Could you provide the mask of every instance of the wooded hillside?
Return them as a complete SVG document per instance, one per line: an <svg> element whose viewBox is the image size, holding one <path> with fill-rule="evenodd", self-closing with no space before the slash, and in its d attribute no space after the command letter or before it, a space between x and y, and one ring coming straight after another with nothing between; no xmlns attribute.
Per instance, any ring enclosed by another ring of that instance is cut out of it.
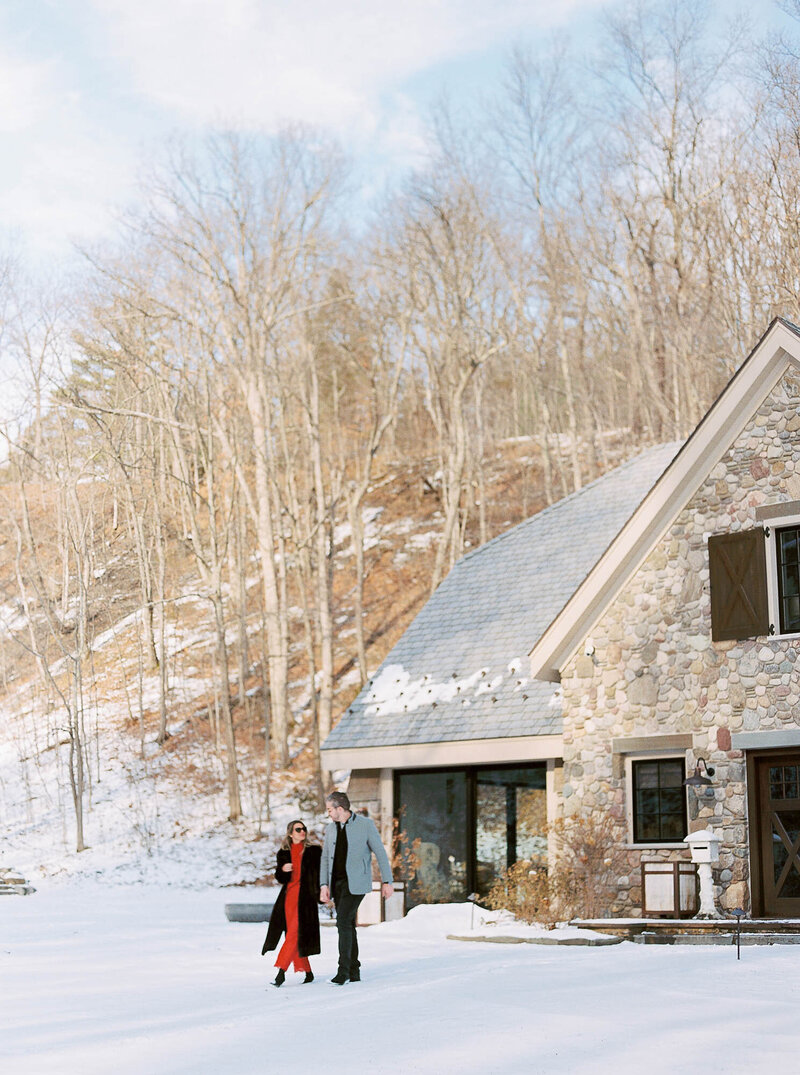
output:
<svg viewBox="0 0 800 1075"><path fill-rule="evenodd" d="M99 730L124 705L124 735L193 769L197 787L224 779L227 817L269 816L271 790L294 771L317 800L330 777L320 771L318 748L339 713L460 555L645 446L687 436L775 314L798 318L800 181L800 75L792 42L769 41L758 54L742 26L723 36L697 3L642 4L607 20L602 50L587 67L560 45L512 58L496 97L479 116L442 107L433 119L426 165L369 204L337 146L313 131L293 129L276 136L219 134L169 147L149 168L138 205L121 222L116 247L87 252L81 279L35 286L9 258L0 283L3 351L21 370L27 393L23 419L5 427L10 452L2 473L2 673L8 711L25 714L13 733L21 762L55 749L79 851L87 841L85 810L102 763Z"/></svg>

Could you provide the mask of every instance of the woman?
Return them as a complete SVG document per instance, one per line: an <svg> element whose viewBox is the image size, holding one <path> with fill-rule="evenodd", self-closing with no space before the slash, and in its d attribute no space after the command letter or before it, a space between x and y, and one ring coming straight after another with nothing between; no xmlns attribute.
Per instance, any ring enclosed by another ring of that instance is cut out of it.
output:
<svg viewBox="0 0 800 1075"><path fill-rule="evenodd" d="M289 824L285 838L277 854L275 877L282 887L272 911L267 934L262 950L262 955L277 947L281 934L285 932L286 936L275 963L278 973L272 985L279 987L284 983L286 972L292 963L296 972L305 972L303 985L314 981L308 957L320 953L320 942L318 905L321 847L309 844L307 828L301 820L295 820Z"/></svg>

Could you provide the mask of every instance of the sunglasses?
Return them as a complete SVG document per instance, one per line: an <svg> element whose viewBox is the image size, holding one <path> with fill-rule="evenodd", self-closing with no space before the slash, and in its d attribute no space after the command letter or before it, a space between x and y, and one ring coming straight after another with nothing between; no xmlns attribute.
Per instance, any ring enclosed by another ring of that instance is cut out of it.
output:
<svg viewBox="0 0 800 1075"><path fill-rule="evenodd" d="M307 829L303 826L295 826L292 831L295 833L303 832L307 832Z"/></svg>

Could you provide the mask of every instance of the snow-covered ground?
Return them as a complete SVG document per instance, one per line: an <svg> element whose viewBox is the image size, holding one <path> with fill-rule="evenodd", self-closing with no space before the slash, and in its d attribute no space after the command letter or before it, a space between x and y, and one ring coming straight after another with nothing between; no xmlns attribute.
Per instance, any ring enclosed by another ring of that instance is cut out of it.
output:
<svg viewBox="0 0 800 1075"><path fill-rule="evenodd" d="M794 1071L799 1044L800 947L745 947L737 964L735 948L642 946L626 943L606 948L448 942L445 934L468 932L471 907L418 908L402 921L360 930L364 981L338 988L327 982L336 965L336 929L322 929L323 953L311 961L318 979L307 987L293 974L281 990L270 987L273 959L259 956L265 925L226 922L224 903L261 900L264 890L218 889L193 890L152 886L113 887L84 881L58 884L45 882L34 896L0 898L0 1060L3 1070L49 1075L252 1075L265 1072L337 1072L538 1075L643 1072L647 1073Z"/></svg>

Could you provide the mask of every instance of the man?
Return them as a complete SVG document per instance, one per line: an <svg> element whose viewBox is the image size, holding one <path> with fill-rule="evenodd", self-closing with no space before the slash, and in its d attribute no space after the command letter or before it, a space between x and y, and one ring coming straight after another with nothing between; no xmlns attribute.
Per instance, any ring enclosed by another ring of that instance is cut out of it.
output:
<svg viewBox="0 0 800 1075"><path fill-rule="evenodd" d="M391 896L393 889L390 863L374 822L365 816L351 812L349 799L346 793L335 791L326 796L327 812L333 823L326 827L320 870L321 883L320 900L327 905L333 899L336 906L339 954L337 975L330 980L337 985L360 981L360 967L356 929L356 919L358 908L365 894L372 891L371 856L375 855L380 869L383 899Z"/></svg>

